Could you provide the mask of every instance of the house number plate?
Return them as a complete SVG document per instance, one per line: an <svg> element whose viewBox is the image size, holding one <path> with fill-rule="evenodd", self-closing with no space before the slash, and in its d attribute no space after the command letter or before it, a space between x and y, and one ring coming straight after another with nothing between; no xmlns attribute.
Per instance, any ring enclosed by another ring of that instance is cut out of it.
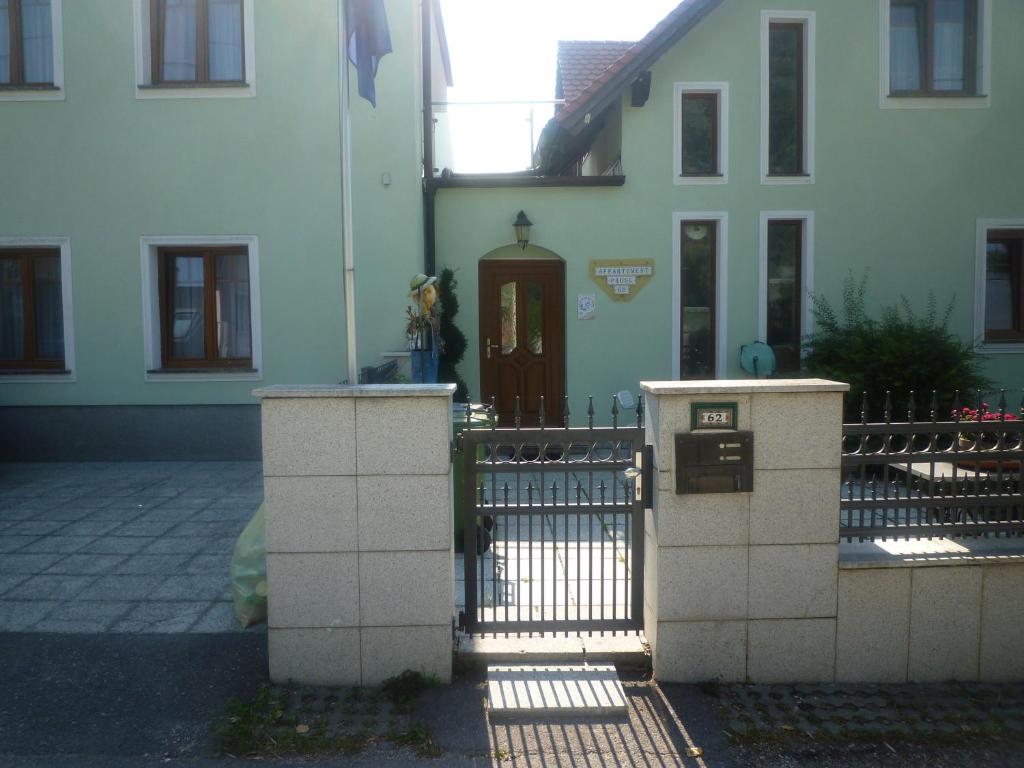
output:
<svg viewBox="0 0 1024 768"><path fill-rule="evenodd" d="M737 426L737 403L694 403L691 407L691 430L701 430L714 429L735 430Z"/></svg>

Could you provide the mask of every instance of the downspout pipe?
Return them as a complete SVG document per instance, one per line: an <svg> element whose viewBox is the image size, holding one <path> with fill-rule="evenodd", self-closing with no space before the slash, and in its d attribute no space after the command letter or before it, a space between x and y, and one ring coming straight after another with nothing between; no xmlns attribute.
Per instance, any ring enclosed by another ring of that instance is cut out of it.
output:
<svg viewBox="0 0 1024 768"><path fill-rule="evenodd" d="M345 0L337 0L339 99L339 134L341 153L340 182L341 186L343 278L347 367L347 383L356 385L359 381L359 373L357 365L357 346L355 292L355 265L353 227L351 163L352 159L351 124L351 104L350 95Z"/></svg>
<svg viewBox="0 0 1024 768"><path fill-rule="evenodd" d="M421 54L423 117L422 129L423 137L423 197L424 235L424 273L431 276L436 274L436 263L435 206L436 188L434 184L434 155L433 151L434 133L432 101L432 4L435 0L421 0Z"/></svg>

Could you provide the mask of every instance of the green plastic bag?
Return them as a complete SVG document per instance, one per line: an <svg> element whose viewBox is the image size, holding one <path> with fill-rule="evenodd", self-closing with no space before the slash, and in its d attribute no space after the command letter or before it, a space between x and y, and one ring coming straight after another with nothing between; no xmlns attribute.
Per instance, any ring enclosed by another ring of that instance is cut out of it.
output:
<svg viewBox="0 0 1024 768"><path fill-rule="evenodd" d="M242 626L246 627L267 620L267 585L266 540L264 504L261 504L237 540L230 566L230 572L235 614Z"/></svg>

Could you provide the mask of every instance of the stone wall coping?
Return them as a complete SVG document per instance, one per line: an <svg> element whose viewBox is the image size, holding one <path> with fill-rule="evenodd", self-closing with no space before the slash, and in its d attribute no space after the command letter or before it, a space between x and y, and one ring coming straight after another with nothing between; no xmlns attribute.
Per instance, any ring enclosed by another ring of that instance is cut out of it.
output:
<svg viewBox="0 0 1024 768"><path fill-rule="evenodd" d="M839 546L839 569L852 569L989 565L1015 564L1024 566L1024 544L1018 540L1002 539L981 539L977 540L937 538L929 540L891 540L887 542L842 542Z"/></svg>
<svg viewBox="0 0 1024 768"><path fill-rule="evenodd" d="M667 381L645 381L640 383L642 390L654 395L683 395L687 396L700 395L829 392L849 392L849 384L822 379L740 379L735 380Z"/></svg>
<svg viewBox="0 0 1024 768"><path fill-rule="evenodd" d="M357 398L361 397L378 398L419 397L451 397L456 389L456 384L368 384L366 385L274 385L253 390L252 395L261 399L288 398Z"/></svg>

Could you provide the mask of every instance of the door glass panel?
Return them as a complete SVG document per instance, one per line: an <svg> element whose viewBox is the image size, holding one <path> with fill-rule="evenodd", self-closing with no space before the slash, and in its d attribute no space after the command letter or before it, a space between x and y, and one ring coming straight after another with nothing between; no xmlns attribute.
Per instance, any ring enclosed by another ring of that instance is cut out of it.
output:
<svg viewBox="0 0 1024 768"><path fill-rule="evenodd" d="M527 347L532 354L543 355L543 285L535 283L527 283L526 288L526 335Z"/></svg>
<svg viewBox="0 0 1024 768"><path fill-rule="evenodd" d="M716 94L683 94L682 101L682 172L683 176L700 175L712 175L718 173L718 163L715 150L717 126L718 98Z"/></svg>
<svg viewBox="0 0 1024 768"><path fill-rule="evenodd" d="M33 259L35 291L35 314L37 357L44 360L64 360L63 319L61 289L60 256L38 256Z"/></svg>
<svg viewBox="0 0 1024 768"><path fill-rule="evenodd" d="M682 227L682 270L681 363L680 368L682 379L713 378L714 311L714 269L716 230L716 222L683 222Z"/></svg>
<svg viewBox="0 0 1024 768"><path fill-rule="evenodd" d="M215 261L218 358L251 358L250 297L248 259L247 254L218 254Z"/></svg>
<svg viewBox="0 0 1024 768"><path fill-rule="evenodd" d="M0 258L0 360L24 360L24 312L20 258Z"/></svg>
<svg viewBox="0 0 1024 768"><path fill-rule="evenodd" d="M170 296L172 305L170 309L171 335L171 357L178 359L205 359L204 274L204 259L200 256L176 256L171 258L169 278L172 282Z"/></svg>
<svg viewBox="0 0 1024 768"><path fill-rule="evenodd" d="M791 372L799 369L800 359L799 355L801 331L800 324L800 268L802 229L802 221L770 221L768 225L767 253L768 257L767 282L767 343L773 347L776 354L778 369L784 372Z"/></svg>
<svg viewBox="0 0 1024 768"><path fill-rule="evenodd" d="M517 282L509 282L500 286L500 315L501 329L500 350L503 355L511 354L517 348Z"/></svg>

